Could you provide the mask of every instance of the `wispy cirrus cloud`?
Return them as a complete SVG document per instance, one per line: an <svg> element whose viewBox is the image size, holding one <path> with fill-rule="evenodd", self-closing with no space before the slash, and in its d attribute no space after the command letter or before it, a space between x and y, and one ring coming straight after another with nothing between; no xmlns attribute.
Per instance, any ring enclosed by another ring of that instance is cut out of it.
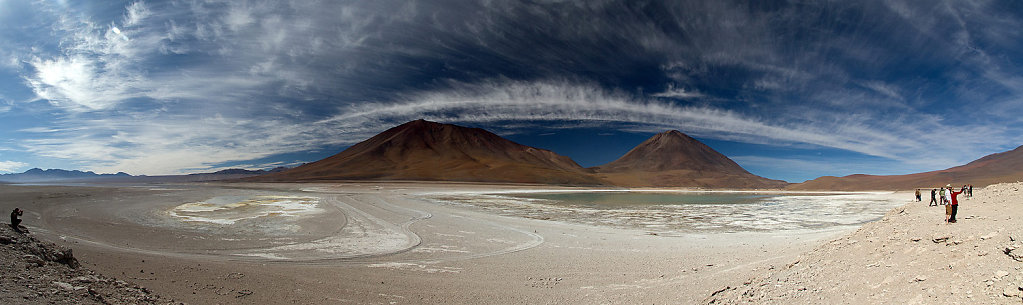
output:
<svg viewBox="0 0 1023 305"><path fill-rule="evenodd" d="M21 144L25 150L44 157L86 161L90 169L100 172L114 172L126 169L149 174L173 174L196 170L215 168L216 163L259 159L270 155L316 148L320 144L301 135L306 131L301 126L271 121L241 121L214 116L186 118L190 124L183 124L179 121L185 118L149 118L143 121L126 121L111 119L72 122L81 128L61 131L58 135L39 134L38 138L26 140Z"/></svg>
<svg viewBox="0 0 1023 305"><path fill-rule="evenodd" d="M165 119L154 118L129 123L106 120L67 123L80 125L61 131L60 138L26 141L27 149L42 156L93 162L93 170L107 172L128 168L147 173L176 173L186 170L217 169L216 164L265 158L274 155L315 148L326 143L353 144L397 123L420 118L448 122L482 123L508 121L550 122L567 121L589 121L631 124L631 129L646 128L650 133L668 129L681 129L695 136L751 143L787 146L811 145L845 150L927 166L947 166L956 159L932 157L930 151L951 139L972 150L961 149L965 156L982 155L992 137L1007 137L1004 130L976 126L966 129L941 125L936 117L916 115L904 118L917 124L867 124L855 117L845 118L823 113L802 113L814 119L782 125L753 115L708 107L680 106L653 99L637 99L621 92L559 81L529 83L500 81L484 84L460 84L450 91L410 95L403 103L368 103L347 107L331 118L303 124L287 121L240 120L236 118L179 116ZM985 134L986 138L976 138L974 134ZM42 133L51 130L27 130ZM182 127L183 120L192 123Z"/></svg>
<svg viewBox="0 0 1023 305"><path fill-rule="evenodd" d="M21 162L15 161L0 161L0 173L5 172L14 172L18 170L22 169L28 166L29 164Z"/></svg>
<svg viewBox="0 0 1023 305"><path fill-rule="evenodd" d="M705 95L693 90L687 90L684 88L678 88L674 85L669 85L665 91L657 93L651 94L651 96L656 97L666 98L689 99L701 98L705 97Z"/></svg>
<svg viewBox="0 0 1023 305"><path fill-rule="evenodd" d="M124 103L139 99L172 102L179 100L236 101L238 93L251 93L256 89L278 80L249 74L224 74L225 71L236 71L240 68L216 64L206 65L207 59L185 65L166 66L166 50L174 48L173 23L167 23L166 15L156 15L142 2L135 2L127 6L123 16L111 24L98 23L73 11L50 7L46 12L54 19L54 34L60 41L60 52L41 52L27 55L28 74L23 76L26 83L40 99L71 112L106 111ZM195 51L214 51L207 48Z"/></svg>
<svg viewBox="0 0 1023 305"><path fill-rule="evenodd" d="M344 121L383 122L401 121L423 117L444 121L465 122L522 121L553 121L576 120L634 123L643 126L650 126L651 130L680 129L697 136L760 144L783 145L808 144L851 151L908 162L920 160L934 160L935 164L944 164L949 158L926 158L935 146L954 138L966 158L991 150L985 145L993 139L1010 142L1014 137L1003 128L979 125L969 126L949 126L941 124L941 118L924 114L909 114L889 122L878 122L867 118L809 110L800 112L801 119L797 121L779 121L741 112L701 106L682 106L653 99L638 99L622 92L560 81L548 81L531 83L499 81L490 83L458 84L448 92L430 92L407 97L403 103L367 103L347 109L333 118L318 123L325 124ZM973 136L984 133L983 139Z"/></svg>

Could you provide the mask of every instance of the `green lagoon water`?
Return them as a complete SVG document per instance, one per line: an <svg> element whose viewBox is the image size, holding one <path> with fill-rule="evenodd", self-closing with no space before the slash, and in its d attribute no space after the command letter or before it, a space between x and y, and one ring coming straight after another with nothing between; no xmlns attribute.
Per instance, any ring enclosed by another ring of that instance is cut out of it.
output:
<svg viewBox="0 0 1023 305"><path fill-rule="evenodd" d="M441 202L469 205L502 214L530 218L639 229L655 232L756 232L786 230L818 230L841 226L853 226L878 219L888 210L905 202L882 193L828 194L696 192L594 191L580 192L533 192L447 195L436 198Z"/></svg>
<svg viewBox="0 0 1023 305"><path fill-rule="evenodd" d="M506 195L520 198L550 200L550 204L573 205L579 205L597 208L617 208L659 205L696 204L750 204L759 202L767 198L776 197L772 195L744 193L668 193L646 192L576 192L572 193L515 193Z"/></svg>

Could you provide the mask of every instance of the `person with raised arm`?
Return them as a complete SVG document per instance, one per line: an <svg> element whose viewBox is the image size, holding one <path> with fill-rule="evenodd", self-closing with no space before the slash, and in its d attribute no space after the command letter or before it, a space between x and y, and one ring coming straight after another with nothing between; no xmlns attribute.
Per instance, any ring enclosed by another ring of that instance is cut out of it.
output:
<svg viewBox="0 0 1023 305"><path fill-rule="evenodd" d="M957 196L966 191L964 190L958 192L954 192L951 188L948 191L950 195L950 200L951 212L950 217L948 221L950 223L956 223L956 216L958 208L958 201Z"/></svg>

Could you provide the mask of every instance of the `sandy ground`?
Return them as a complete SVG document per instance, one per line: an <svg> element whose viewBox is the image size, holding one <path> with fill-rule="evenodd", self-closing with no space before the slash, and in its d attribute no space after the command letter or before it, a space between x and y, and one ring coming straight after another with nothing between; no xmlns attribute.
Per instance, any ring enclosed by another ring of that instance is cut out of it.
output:
<svg viewBox="0 0 1023 305"><path fill-rule="evenodd" d="M1023 182L989 186L974 190L974 198L961 198L956 224L944 223L945 206L928 206L927 201L911 203L891 211L879 221L868 223L853 233L831 240L775 269L764 272L747 280L724 286L704 303L713 304L755 303L760 304L1023 304L1023 208Z"/></svg>
<svg viewBox="0 0 1023 305"><path fill-rule="evenodd" d="M100 187L0 185L0 208L7 212L17 206L26 210L25 223L38 237L73 248L81 263L99 273L142 285L158 294L191 304L239 304L262 303L284 304L533 303L608 303L689 304L702 302L724 287L736 287L791 264L800 255L849 231L845 230L771 233L715 233L672 236L652 235L645 231L510 216L454 205L444 205L422 199L416 194L452 190L487 190L536 189L528 186L403 183L382 184L213 184ZM233 224L184 222L167 215L182 205L220 196L316 197L321 210L305 215L238 220L235 214L218 215ZM990 257L1004 255L989 248ZM926 283L939 283L937 274Z"/></svg>

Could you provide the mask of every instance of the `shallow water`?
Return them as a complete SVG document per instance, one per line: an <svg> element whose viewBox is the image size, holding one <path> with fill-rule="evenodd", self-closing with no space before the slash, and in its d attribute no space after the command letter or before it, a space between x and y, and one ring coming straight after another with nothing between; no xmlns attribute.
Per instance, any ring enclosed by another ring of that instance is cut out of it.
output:
<svg viewBox="0 0 1023 305"><path fill-rule="evenodd" d="M175 207L169 211L170 215L177 219L190 222L201 222L224 225L230 225L243 220L265 217L289 217L317 213L323 211L318 206L318 199L313 197L283 196L220 196L197 202L186 203Z"/></svg>
<svg viewBox="0 0 1023 305"><path fill-rule="evenodd" d="M772 197L771 195L750 193L668 193L646 192L626 192L583 192L561 193L516 193L504 194L507 196L530 199L538 199L549 200L551 204L580 205L597 208L613 208L655 205L690 204L743 204L754 203L766 198Z"/></svg>
<svg viewBox="0 0 1023 305"><path fill-rule="evenodd" d="M781 194L749 193L631 192L616 192L518 193L486 194L461 194L433 197L440 202L472 206L501 214L540 219L573 222L597 225L638 229L659 233L718 232L759 232L789 230L822 230L845 226L854 226L878 219L892 208L905 203L886 193L827 194Z"/></svg>

